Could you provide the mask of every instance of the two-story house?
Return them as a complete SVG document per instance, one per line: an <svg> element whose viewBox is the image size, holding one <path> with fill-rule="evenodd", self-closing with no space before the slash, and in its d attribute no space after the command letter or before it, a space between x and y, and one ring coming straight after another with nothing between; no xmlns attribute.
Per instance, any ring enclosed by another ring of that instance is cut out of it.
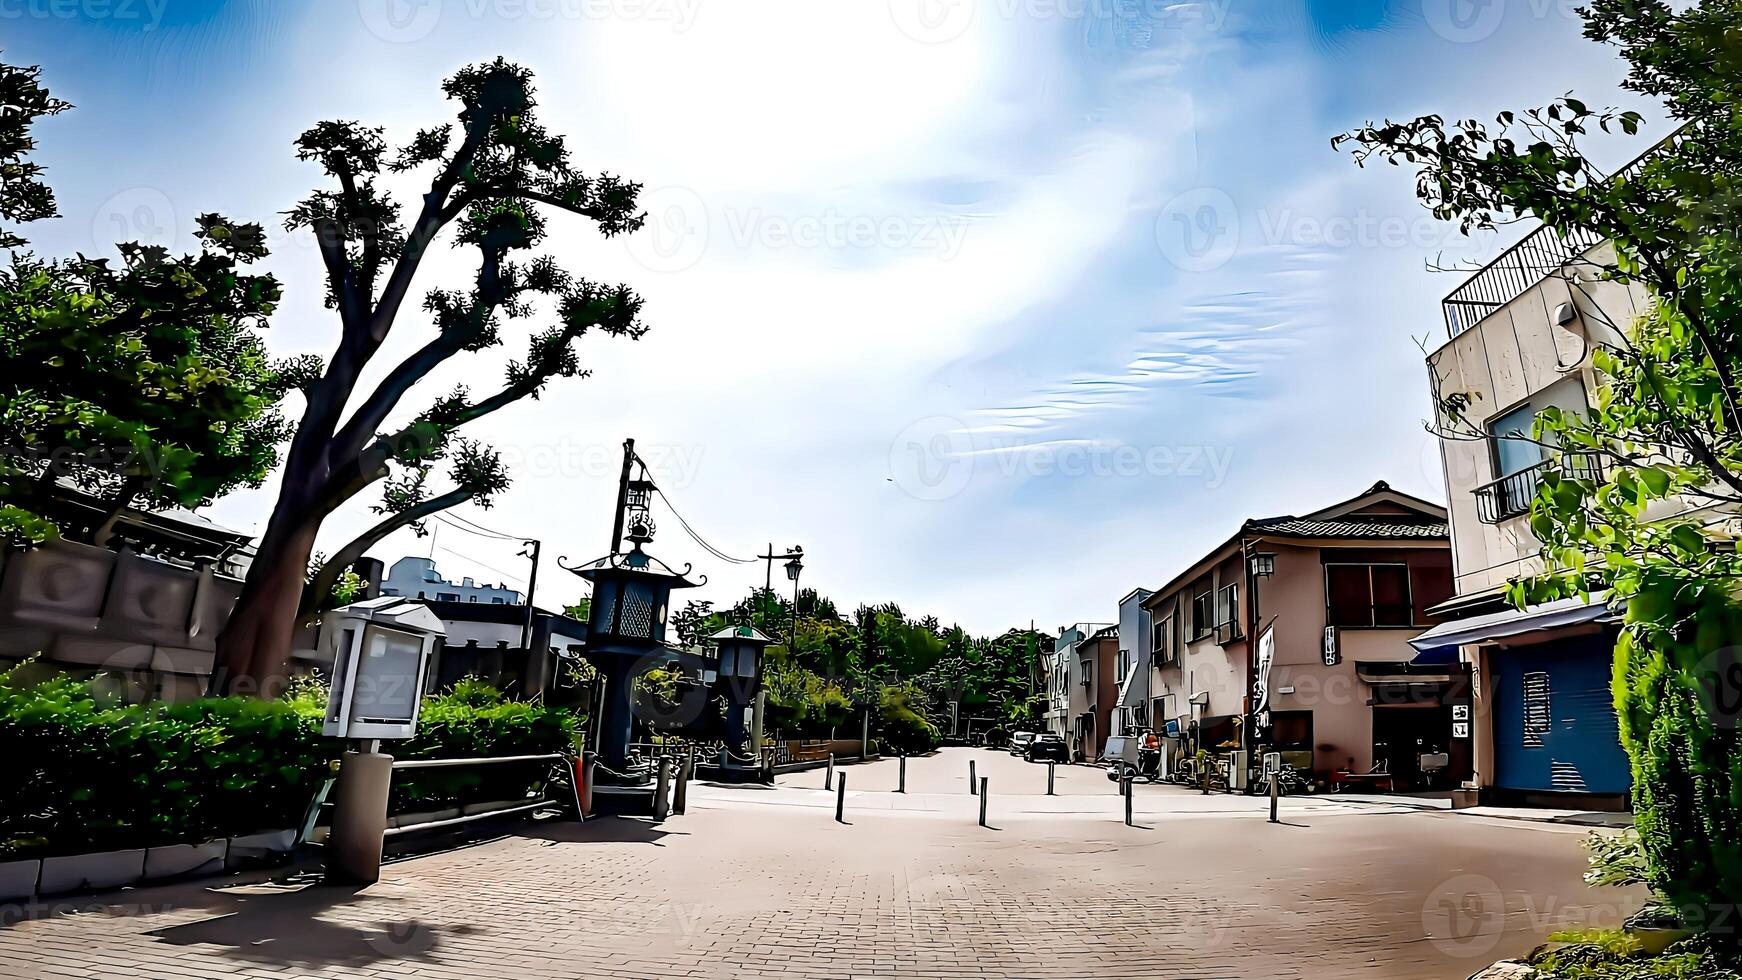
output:
<svg viewBox="0 0 1742 980"><path fill-rule="evenodd" d="M1597 270L1614 262L1612 248L1589 238L1564 239L1545 229L1531 235L1465 282L1442 302L1449 339L1427 358L1437 399L1458 394L1469 406L1463 423L1442 417L1441 425L1475 430L1440 442L1449 500L1456 596L1435 611L1447 621L1414 641L1425 657L1459 658L1472 669L1475 697L1470 718L1475 770L1467 786L1486 801L1621 806L1630 787L1630 765L1620 744L1610 688L1617 615L1599 595L1516 610L1502 594L1509 580L1540 570L1539 543L1529 528L1530 503L1547 462L1547 449L1528 438L1537 413L1550 406L1585 411L1600 383L1590 357L1597 346L1622 342L1614 326L1624 326L1645 310L1646 297L1635 288L1601 280ZM1565 465L1599 475L1594 457L1569 457Z"/></svg>
<svg viewBox="0 0 1742 980"><path fill-rule="evenodd" d="M1305 515L1246 520L1232 536L1140 602L1151 618L1149 685L1152 723L1165 733L1171 762L1188 752L1281 751L1291 764L1325 777L1338 770L1366 773L1381 761L1402 785L1413 783L1421 756L1449 755L1447 779L1462 778L1470 753L1455 737L1453 719L1468 708L1467 678L1460 664L1419 665L1408 640L1429 625L1428 609L1451 595L1451 566L1445 509L1379 483L1352 498ZM1274 647L1268 664L1258 662L1256 640L1270 630Z"/></svg>
<svg viewBox="0 0 1742 980"><path fill-rule="evenodd" d="M1099 759L1108 736L1117 733L1113 728L1118 690L1119 633L1117 625L1107 625L1094 630L1076 646L1076 681L1082 692L1082 711L1075 715L1071 742L1076 760L1092 762Z"/></svg>

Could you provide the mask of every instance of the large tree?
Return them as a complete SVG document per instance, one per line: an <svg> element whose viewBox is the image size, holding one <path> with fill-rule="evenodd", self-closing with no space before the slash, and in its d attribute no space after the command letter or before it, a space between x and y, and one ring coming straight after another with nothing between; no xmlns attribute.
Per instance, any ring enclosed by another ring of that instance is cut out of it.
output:
<svg viewBox="0 0 1742 980"><path fill-rule="evenodd" d="M540 392L551 377L583 375L573 343L591 330L631 339L641 335L639 297L624 286L603 285L572 275L547 256L517 259L545 240L547 211L591 218L607 237L636 229L645 219L635 203L640 186L609 175L590 176L574 169L566 142L539 123L530 72L499 59L460 70L442 86L459 108L457 122L421 131L402 147L390 151L381 129L346 121L321 123L300 136L299 157L320 164L334 186L316 191L289 213L288 225L312 230L325 266L328 306L338 315L339 337L335 351L305 390L306 408L287 449L282 486L238 603L219 642L213 689L222 692L274 690L283 679L296 623L319 606L346 564L392 532L468 499L486 503L507 481L494 451L454 436L459 427ZM426 293L422 307L435 327L433 335L390 369L373 389L359 390L359 380L402 314L415 277L441 232L452 227L455 245L476 252L477 270L466 289L436 288ZM533 334L524 357L510 363L501 386L480 395L461 387L431 401L408 424L384 431L406 395L444 361L497 345L504 322L545 315L551 324ZM376 525L335 552L310 583L304 572L326 517L366 488L386 480ZM429 172L428 188L407 215L377 181L386 173ZM449 460L451 488L439 492L430 483L431 470Z"/></svg>
<svg viewBox="0 0 1742 980"><path fill-rule="evenodd" d="M1634 321L1608 324L1616 339L1593 354L1602 383L1588 412L1545 411L1529 437L1545 446L1551 463L1532 504L1531 527L1543 544L1546 573L1513 584L1518 603L1607 590L1627 610L1613 674L1622 739L1633 763L1635 815L1649 862L1651 884L1691 918L1742 902L1742 740L1738 738L1742 615L1735 594L1742 572L1728 515L1742 507L1742 246L1742 116L1734 108L1742 94L1742 0L1709 0L1693 5L1655 0L1594 0L1582 12L1588 38L1616 48L1629 67L1624 87L1661 101L1676 128L1644 157L1612 174L1592 163L1587 144L1597 131L1637 132L1643 121L1637 113L1594 109L1569 96L1530 110L1449 124L1438 115L1365 126L1335 140L1354 143L1358 160L1379 159L1416 168L1418 196L1439 216L1471 229L1532 217L1575 242L1605 239L1613 244L1552 271L1579 295L1599 282L1622 282L1648 296L1648 310ZM1482 437L1470 393L1440 392L1442 423L1454 435ZM1601 305L1580 302L1587 316L1602 316Z"/></svg>
<svg viewBox="0 0 1742 980"><path fill-rule="evenodd" d="M0 229L0 246L13 252L0 272L0 503L0 540L38 542L62 534L59 503L73 490L102 501L104 511L81 523L82 536L101 544L114 518L130 507L197 506L240 486L257 485L271 468L287 429L277 403L297 378L298 362L274 364L266 354L261 333L280 295L273 276L249 273L248 265L266 254L261 227L203 214L197 224L200 252L176 257L161 247L122 243L120 264L101 259L48 260L22 251L27 242L17 229ZM34 148L32 123L70 108L40 85L39 70L0 64L0 219L24 223L57 215L53 194L27 153Z"/></svg>

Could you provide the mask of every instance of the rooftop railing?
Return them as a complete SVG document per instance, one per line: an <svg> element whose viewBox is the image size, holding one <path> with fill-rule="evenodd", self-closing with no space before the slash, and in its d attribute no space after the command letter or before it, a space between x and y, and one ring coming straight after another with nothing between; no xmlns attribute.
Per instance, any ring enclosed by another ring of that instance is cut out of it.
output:
<svg viewBox="0 0 1742 980"><path fill-rule="evenodd" d="M1455 337L1604 241L1606 236L1588 229L1575 229L1564 234L1546 225L1536 229L1479 270L1443 300L1442 309L1449 336ZM1690 129L1692 124L1687 124L1647 150L1611 176L1609 180L1632 175L1648 160Z"/></svg>

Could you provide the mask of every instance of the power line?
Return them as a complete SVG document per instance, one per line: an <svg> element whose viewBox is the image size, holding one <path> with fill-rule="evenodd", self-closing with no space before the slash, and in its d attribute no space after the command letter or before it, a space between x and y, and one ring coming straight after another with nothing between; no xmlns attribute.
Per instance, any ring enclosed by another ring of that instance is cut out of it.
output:
<svg viewBox="0 0 1742 980"><path fill-rule="evenodd" d="M655 484L653 488L689 537L710 554L723 561L734 564L750 564L760 560L755 558L738 558L727 554L709 543L697 533L677 510L663 490Z"/></svg>
<svg viewBox="0 0 1742 980"><path fill-rule="evenodd" d="M481 567L492 571L511 581L524 584L525 578L495 567L479 560L472 556L444 546L436 545L437 549L471 562Z"/></svg>
<svg viewBox="0 0 1742 980"><path fill-rule="evenodd" d="M461 531L473 534L478 536L518 542L523 542L530 539L520 536L510 535L484 527L455 515L437 514L432 516L439 522Z"/></svg>

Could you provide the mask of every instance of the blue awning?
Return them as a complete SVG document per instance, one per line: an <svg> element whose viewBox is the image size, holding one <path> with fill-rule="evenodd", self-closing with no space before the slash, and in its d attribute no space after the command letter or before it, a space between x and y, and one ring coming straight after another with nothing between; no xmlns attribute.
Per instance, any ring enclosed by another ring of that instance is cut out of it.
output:
<svg viewBox="0 0 1742 980"><path fill-rule="evenodd" d="M1460 663L1460 656L1458 646L1437 647L1419 652L1410 662L1412 666L1424 667L1451 666Z"/></svg>
<svg viewBox="0 0 1742 980"><path fill-rule="evenodd" d="M1620 613L1608 606L1606 593L1593 593L1589 602L1577 596L1519 609L1514 608L1442 623L1408 641L1423 656L1448 650L1454 657L1459 646L1488 642L1534 632L1551 630L1590 623L1615 621ZM1416 662L1424 662L1419 655Z"/></svg>

